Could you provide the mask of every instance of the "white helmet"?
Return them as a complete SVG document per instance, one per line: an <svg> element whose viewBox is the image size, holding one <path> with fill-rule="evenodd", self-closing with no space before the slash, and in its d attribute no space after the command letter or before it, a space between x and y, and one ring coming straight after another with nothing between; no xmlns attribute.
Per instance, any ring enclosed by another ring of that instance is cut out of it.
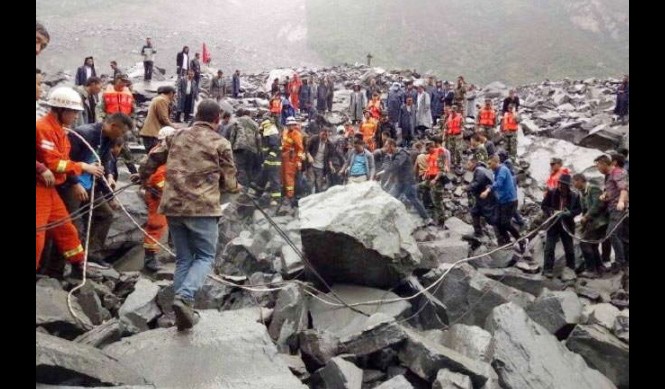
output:
<svg viewBox="0 0 665 389"><path fill-rule="evenodd" d="M162 128L161 128L159 132L157 137L159 141L163 140L172 134L176 131L176 129L170 126L166 126Z"/></svg>
<svg viewBox="0 0 665 389"><path fill-rule="evenodd" d="M293 116L288 116L286 120L286 124L287 126L295 124L295 125L299 124Z"/></svg>
<svg viewBox="0 0 665 389"><path fill-rule="evenodd" d="M70 87L58 87L51 92L48 98L47 104L51 107L56 107L79 111L83 111L82 99L78 92Z"/></svg>

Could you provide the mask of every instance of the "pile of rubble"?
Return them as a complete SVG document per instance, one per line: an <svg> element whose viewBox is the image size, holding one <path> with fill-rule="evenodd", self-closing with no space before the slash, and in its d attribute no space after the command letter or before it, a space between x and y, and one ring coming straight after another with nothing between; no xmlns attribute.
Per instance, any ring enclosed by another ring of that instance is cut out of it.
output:
<svg viewBox="0 0 665 389"><path fill-rule="evenodd" d="M191 332L179 334L173 326L173 258L162 253L163 270L155 275L142 274L142 234L122 213L117 216L106 244L116 269L101 271L73 296L72 308L81 321L70 314L66 299L73 285L69 280L41 279L36 283L37 388L123 385L132 388L392 388L603 388L628 388L629 310L620 275L568 283L541 277L544 240L537 236L528 246L533 265L523 268L520 256L510 250L488 253L495 246L489 243L472 250L460 237L472 231L466 211L466 195L459 189L470 180L469 175L451 173L451 185L446 192L447 228L423 227L419 218L373 182L339 187L303 198L295 215L276 215L270 210L260 211L248 197L236 194L227 200L219 226L219 249L215 265L216 280L210 277L195 300L202 319ZM624 127L612 125L608 112L612 82L589 80L581 82L547 83L520 88L525 119L518 138L520 201L524 215L536 215L551 157L557 155L574 171L592 173L593 160L606 146L588 143L599 150L581 147L583 139L606 130L591 131L603 123L611 131ZM413 74L356 66L314 70L298 69L301 74L334 75L337 88L333 112L325 118L332 126L343 122L347 99L346 88L354 82L380 76L380 84ZM265 74L242 76L243 98L225 100L230 109L244 107L259 116L267 107ZM121 193L119 199L141 224L147 213L138 190L131 188ZM161 81L147 85L136 81L134 90L144 114ZM493 83L481 91L498 101L507 94L507 88ZM563 266L563 251L557 248L555 272ZM472 254L483 256L463 264L452 264ZM558 121L542 118L552 111L560 112ZM580 133L593 124L590 134L563 136L569 132ZM121 169L120 186L127 182L127 172ZM560 128L578 120L579 125Z"/></svg>

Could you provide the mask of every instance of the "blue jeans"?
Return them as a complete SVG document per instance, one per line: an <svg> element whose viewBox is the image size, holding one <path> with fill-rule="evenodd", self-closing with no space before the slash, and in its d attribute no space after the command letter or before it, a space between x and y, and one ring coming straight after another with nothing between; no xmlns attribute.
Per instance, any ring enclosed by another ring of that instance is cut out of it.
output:
<svg viewBox="0 0 665 389"><path fill-rule="evenodd" d="M215 260L218 238L218 217L173 217L167 216L168 226L171 233L176 252L176 268L174 276L174 284L175 295L193 303L195 293L202 287Z"/></svg>
<svg viewBox="0 0 665 389"><path fill-rule="evenodd" d="M427 213L421 201L417 198L416 185L414 184L406 184L398 182L391 188L390 194L399 200L402 194L405 198L412 203L418 213L423 219L427 219L428 217Z"/></svg>

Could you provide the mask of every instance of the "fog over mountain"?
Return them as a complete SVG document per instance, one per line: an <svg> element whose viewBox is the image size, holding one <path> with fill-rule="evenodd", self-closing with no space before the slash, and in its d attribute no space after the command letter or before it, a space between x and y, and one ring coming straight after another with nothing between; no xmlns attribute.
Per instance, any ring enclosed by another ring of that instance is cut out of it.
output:
<svg viewBox="0 0 665 389"><path fill-rule="evenodd" d="M463 73L468 80L482 84L497 80L514 84L519 84L548 79L618 76L628 72L629 0L415 0L408 2L393 0L293 0L192 0L188 1L156 0L133 1L71 0L37 0L37 16L51 31L53 43L38 60L38 65L49 71L64 69L74 71L88 54L95 56L97 67L106 73L110 59L117 59L124 68L140 61L139 50L146 36L152 37L158 50L156 65L174 71L176 53L185 45L198 52L205 41L213 55L213 66L222 68L229 73L237 68L250 72L285 66L321 66L365 61L368 52L374 56L372 64L386 68L411 68L423 73L430 72L449 80Z"/></svg>

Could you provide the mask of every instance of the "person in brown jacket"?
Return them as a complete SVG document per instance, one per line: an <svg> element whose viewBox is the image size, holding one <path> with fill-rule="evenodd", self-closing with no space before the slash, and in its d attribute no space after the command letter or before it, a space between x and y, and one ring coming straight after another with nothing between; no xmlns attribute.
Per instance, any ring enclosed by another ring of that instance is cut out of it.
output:
<svg viewBox="0 0 665 389"><path fill-rule="evenodd" d="M168 126L175 127L175 125L171 122L169 114L169 107L175 99L176 89L171 86L163 86L158 88L158 96L151 101L146 119L142 128L139 133L142 139L145 150L149 152L158 142L158 135L161 128Z"/></svg>
<svg viewBox="0 0 665 389"><path fill-rule="evenodd" d="M241 189L236 180L236 171L230 142L216 132L221 119L221 107L212 99L206 99L199 104L192 128L178 130L155 147L150 153L146 162L139 171L142 182L146 183L159 166L166 164L166 178L158 211L166 216L168 225L176 251L176 267L173 286L175 291L173 307L176 318L176 324L179 331L193 327L199 320L193 308L195 293L202 287L215 260L218 241L218 221L222 214L221 199L221 191L237 192Z"/></svg>

